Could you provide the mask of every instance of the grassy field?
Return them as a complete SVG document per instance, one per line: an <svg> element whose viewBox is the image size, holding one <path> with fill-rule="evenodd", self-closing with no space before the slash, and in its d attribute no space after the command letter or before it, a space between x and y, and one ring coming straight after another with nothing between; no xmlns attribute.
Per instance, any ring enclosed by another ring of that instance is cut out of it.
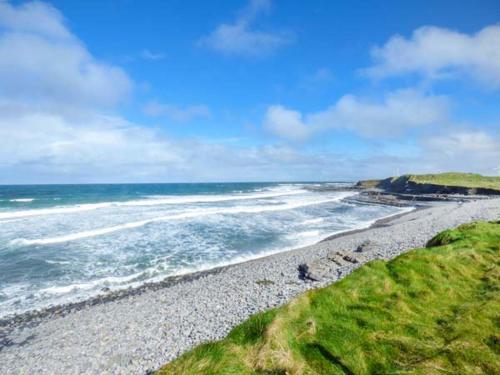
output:
<svg viewBox="0 0 500 375"><path fill-rule="evenodd" d="M500 177L484 176L479 174L465 173L453 173L449 172L447 173L416 175L409 175L409 180L417 183L441 185L452 186L458 186L472 188L487 188L500 190Z"/></svg>
<svg viewBox="0 0 500 375"><path fill-rule="evenodd" d="M500 374L500 222L481 222L461 226L456 229L443 232L431 240L426 248L413 250L390 261L373 261L363 266L339 282L325 288L306 292L281 308L255 315L237 327L222 341L204 344L187 353L161 369L158 374L256 374L305 374Z"/></svg>
<svg viewBox="0 0 500 375"><path fill-rule="evenodd" d="M446 173L415 175L411 174L394 177L384 180L363 180L358 182L357 186L364 188L369 188L380 187L380 184L385 181L389 180L393 183L403 180L403 182L410 181L420 184L427 184L471 188L482 188L498 190L500 193L500 177L488 176L483 176L479 174L467 173L446 172Z"/></svg>

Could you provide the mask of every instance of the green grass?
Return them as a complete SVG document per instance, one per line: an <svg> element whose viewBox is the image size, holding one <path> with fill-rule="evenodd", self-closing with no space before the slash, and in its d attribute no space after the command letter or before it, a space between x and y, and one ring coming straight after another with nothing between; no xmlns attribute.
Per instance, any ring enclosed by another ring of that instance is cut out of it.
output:
<svg viewBox="0 0 500 375"><path fill-rule="evenodd" d="M379 184L381 181L382 180L372 179L370 180L363 180L358 182L357 185L364 188L376 188Z"/></svg>
<svg viewBox="0 0 500 375"><path fill-rule="evenodd" d="M498 190L500 194L500 177L488 176L483 176L479 174L451 172L444 173L415 175L413 174L404 175L390 178L389 180L393 183L411 181L420 184L428 184L453 187L476 188L481 188ZM363 180L358 182L357 186L364 188L371 188L378 187L386 180Z"/></svg>
<svg viewBox="0 0 500 375"><path fill-rule="evenodd" d="M500 177L484 176L479 174L467 173L457 173L450 172L446 173L417 175L408 175L409 180L417 183L464 187L471 188L487 188L500 190Z"/></svg>
<svg viewBox="0 0 500 375"><path fill-rule="evenodd" d="M255 315L234 329L224 340L199 346L161 369L158 374L221 374L318 374L500 374L500 222L479 222L461 226L456 229L443 232L431 240L426 248L413 250L390 261L373 261L363 266L339 282L325 288L309 291L296 298L283 307Z"/></svg>

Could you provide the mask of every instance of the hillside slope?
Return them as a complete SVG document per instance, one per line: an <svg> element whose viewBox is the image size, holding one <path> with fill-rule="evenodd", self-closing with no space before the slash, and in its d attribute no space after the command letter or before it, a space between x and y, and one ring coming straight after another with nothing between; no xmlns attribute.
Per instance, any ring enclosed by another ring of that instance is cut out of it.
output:
<svg viewBox="0 0 500 375"><path fill-rule="evenodd" d="M371 374L378 373L453 374L500 374L500 222L477 222L443 232L431 240L426 248L413 250L390 261L373 261L363 266L339 282L325 288L309 291L280 308L256 315L234 329L224 340L199 346L160 370L159 374Z"/></svg>
<svg viewBox="0 0 500 375"><path fill-rule="evenodd" d="M404 175L397 177L392 177L381 180L369 180L359 181L357 186L363 188L381 188L387 191L399 193L422 194L463 194L467 195L474 194L486 194L484 195L500 194L500 177L484 176L478 174L466 173L452 173L448 173L417 175Z"/></svg>

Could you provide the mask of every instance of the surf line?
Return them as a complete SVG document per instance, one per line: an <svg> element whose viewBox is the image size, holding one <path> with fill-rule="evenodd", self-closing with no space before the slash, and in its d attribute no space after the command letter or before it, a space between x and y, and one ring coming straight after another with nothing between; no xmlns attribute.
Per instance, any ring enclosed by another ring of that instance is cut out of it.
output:
<svg viewBox="0 0 500 375"><path fill-rule="evenodd" d="M348 196L343 194L337 197L329 199L309 202L305 202L291 203L279 206L261 207L262 206L244 207L233 207L222 209L207 209L203 211L199 209L193 210L179 214L164 216L107 227L93 230L79 232L56 237L41 239L27 239L21 238L10 241L10 245L43 245L60 243L73 241L85 238L99 236L122 230L141 227L150 223L164 221L174 220L219 214L259 213L266 212L288 210L311 205L316 205L338 201Z"/></svg>
<svg viewBox="0 0 500 375"><path fill-rule="evenodd" d="M8 212L0 212L0 219L7 219L46 215L74 213L99 209L111 207L115 206L120 207L151 206L160 205L169 205L197 203L211 203L238 200L242 200L263 199L300 194L304 190L285 190L278 192L273 192L257 194L246 194L236 195L238 194L224 196L220 195L204 195L180 197L173 197L173 196L162 198L134 200L121 202L117 201L113 202L91 203L65 207L61 206L52 208L46 208Z"/></svg>

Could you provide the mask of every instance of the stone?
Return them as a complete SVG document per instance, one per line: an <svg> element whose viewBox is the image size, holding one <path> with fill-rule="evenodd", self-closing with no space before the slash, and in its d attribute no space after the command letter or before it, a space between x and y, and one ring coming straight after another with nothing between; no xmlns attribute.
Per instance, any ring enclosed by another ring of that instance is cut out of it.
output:
<svg viewBox="0 0 500 375"><path fill-rule="evenodd" d="M365 240L359 245L358 246L355 251L359 253L366 252L375 251L373 250L378 250L380 246L379 245L377 242L370 240Z"/></svg>
<svg viewBox="0 0 500 375"><path fill-rule="evenodd" d="M347 261L344 258L346 254L344 253L346 252L338 251L334 251L332 252L331 252L327 255L327 259L332 262L339 266L345 266Z"/></svg>
<svg viewBox="0 0 500 375"><path fill-rule="evenodd" d="M313 281L321 281L323 277L322 275L324 274L324 270L320 265L318 262L312 262L308 263L304 263L299 265L298 269L299 273L299 277L302 279L307 279Z"/></svg>

